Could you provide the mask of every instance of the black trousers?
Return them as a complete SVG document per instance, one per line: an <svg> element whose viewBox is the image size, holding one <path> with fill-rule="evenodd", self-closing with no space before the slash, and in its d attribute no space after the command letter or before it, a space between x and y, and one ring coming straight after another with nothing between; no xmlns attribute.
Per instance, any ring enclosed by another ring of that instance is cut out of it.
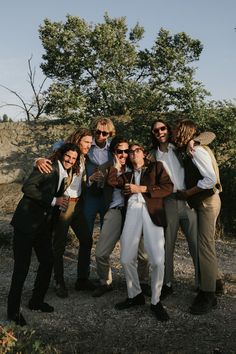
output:
<svg viewBox="0 0 236 354"><path fill-rule="evenodd" d="M66 245L67 235L70 226L74 232L80 243L79 248L77 268L77 279L86 279L89 277L90 269L90 260L92 244L92 239L89 235L87 224L81 208L80 202L76 202L70 201L67 209L65 212L61 212L60 216L55 221L53 226L52 237L53 250L54 262L54 278L57 283L64 283L64 272L63 255L65 251Z"/></svg>
<svg viewBox="0 0 236 354"><path fill-rule="evenodd" d="M38 304L42 303L49 286L53 264L53 258L50 232L45 227L43 231L33 236L25 234L16 229L14 231L13 247L14 257L14 267L10 289L8 297L8 304L7 311L9 316L19 313L22 293L24 283L29 270L31 259L32 251L34 248L39 264L33 290L32 299L33 303Z"/></svg>

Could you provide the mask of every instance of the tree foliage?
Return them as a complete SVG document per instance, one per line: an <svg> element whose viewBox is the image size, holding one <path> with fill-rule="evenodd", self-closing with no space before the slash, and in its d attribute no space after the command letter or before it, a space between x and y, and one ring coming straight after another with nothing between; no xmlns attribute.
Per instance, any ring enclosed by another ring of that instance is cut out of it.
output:
<svg viewBox="0 0 236 354"><path fill-rule="evenodd" d="M39 30L40 36L45 52L43 56L42 71L54 81L48 90L49 98L47 112L53 112L62 117L73 115L80 117L89 117L99 115L117 115L126 114L133 115L138 113L164 111L177 108L188 112L200 101L204 98L207 93L200 82L194 80L195 68L191 66L193 62L198 60L202 50L202 46L199 40L192 39L184 32L173 35L168 31L161 28L151 49L140 49L140 42L144 35L144 28L137 24L129 31L127 26L125 17L117 18L111 18L105 13L103 23L89 24L82 18L68 15L65 22L53 22L46 18Z"/></svg>
<svg viewBox="0 0 236 354"><path fill-rule="evenodd" d="M232 211L235 211L236 190L235 169L236 163L235 158L236 144L235 140L236 128L236 106L232 102L222 101L214 101L206 102L205 98L209 94L204 88L202 84L195 79L195 63L199 60L203 47L199 39L193 39L183 32L172 35L168 30L161 28L151 48L140 49L140 44L144 34L144 28L137 23L130 31L127 26L125 17L117 18L111 18L105 13L103 22L93 25L78 17L68 15L65 22L54 22L46 19L40 27L39 32L44 49L42 69L46 76L52 79L52 83L48 90L46 112L81 123L89 123L94 116L121 116L116 125L118 132L125 132L127 137L133 140L138 139L145 147L149 147L150 139L150 128L152 120L159 117L165 118L171 123L182 118L190 118L195 120L201 130L214 131L217 137L213 145L221 170L223 188L222 199L222 216L223 224L230 225L231 230L236 230L236 221Z"/></svg>

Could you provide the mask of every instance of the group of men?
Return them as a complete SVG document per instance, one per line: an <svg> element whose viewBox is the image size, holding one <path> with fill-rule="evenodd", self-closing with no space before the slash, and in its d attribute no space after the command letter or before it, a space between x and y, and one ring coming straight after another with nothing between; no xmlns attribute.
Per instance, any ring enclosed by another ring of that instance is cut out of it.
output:
<svg viewBox="0 0 236 354"><path fill-rule="evenodd" d="M200 249L204 248L214 254L210 257L202 251L199 256L199 208L190 207L188 200L194 194L200 194L204 189L209 190L215 188L217 178L211 177L212 169L203 168L194 159L195 150L210 143L213 137L208 134L197 135L196 131L190 136L187 142L177 149L174 143L173 131L167 122L161 119L154 120L150 130L152 149L148 154L139 142L130 143L125 137L115 136L115 127L109 118L99 118L93 122L92 133L87 129L81 127L64 142L76 145L79 150L78 169L73 168L67 169L61 190L62 205L64 209L56 213L50 224L51 229L55 288L56 294L63 299L69 295L64 276L63 256L65 249L68 230L70 225L80 241L78 259L77 278L75 290L92 290L92 296L99 297L112 290L112 276L110 262L110 256L116 244L120 239L121 255L121 263L124 269L127 286L128 298L115 305L117 311L145 304L145 295L151 296L151 310L159 321L167 321L170 317L160 301L173 292L173 262L175 243L179 225L186 236L195 271L195 285L199 292L190 309L192 314L204 314L216 306L215 292L217 281L217 272L210 274L211 284L209 288L202 286L202 280L209 270L203 265L207 258L210 263L216 262L213 237L214 238L217 211L212 221L212 228L205 236L205 246L200 242ZM90 259L95 219L98 213L100 217L101 231L96 247L96 260L99 285L95 285L89 278L90 272ZM200 182L200 186L186 191L186 177L189 173L183 158L183 146L186 157L194 160L199 172L198 180L194 181L198 186L199 182L207 180L206 184ZM51 174L52 160L43 158L36 161L38 173ZM12 312L8 301L8 317L19 324L25 324L19 309ZM51 312L53 308L42 300L36 307L45 312ZM37 286L40 287L40 266L39 266ZM183 132L179 126L177 133L178 139ZM151 290L148 284L150 271L151 277ZM188 144L195 141L196 146ZM214 193L219 194L220 187ZM213 196L207 195L208 200ZM189 153L189 146L193 149Z"/></svg>

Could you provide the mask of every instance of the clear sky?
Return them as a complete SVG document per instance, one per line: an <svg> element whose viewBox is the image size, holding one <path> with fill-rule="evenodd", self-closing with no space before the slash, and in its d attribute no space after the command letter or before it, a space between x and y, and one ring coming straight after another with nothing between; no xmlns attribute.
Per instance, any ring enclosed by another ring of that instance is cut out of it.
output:
<svg viewBox="0 0 236 354"><path fill-rule="evenodd" d="M102 22L105 11L112 17L126 16L128 27L132 28L137 22L144 27L145 31L142 47L150 49L159 30L162 26L173 34L184 31L193 38L201 41L204 47L200 60L196 63L197 69L196 79L201 81L206 89L210 91L214 100L236 100L236 0L95 0L9 0L1 2L0 21L0 83L21 94L27 100L31 100L31 91L27 79L27 60L33 55L32 64L36 69L36 87L42 82L43 76L39 67L42 60L43 48L39 39L38 28L45 18L55 21L65 21L67 14L81 17L92 23ZM0 87L0 105L4 103L17 103L15 97ZM5 113L16 121L23 116L15 109L0 108L0 118Z"/></svg>

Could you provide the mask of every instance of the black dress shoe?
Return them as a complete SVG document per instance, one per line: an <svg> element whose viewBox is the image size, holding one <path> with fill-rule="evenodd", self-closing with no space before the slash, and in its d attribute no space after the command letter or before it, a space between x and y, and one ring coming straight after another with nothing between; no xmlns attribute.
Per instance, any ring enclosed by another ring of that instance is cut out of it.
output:
<svg viewBox="0 0 236 354"><path fill-rule="evenodd" d="M67 298L68 296L68 291L65 285L66 284L57 283L55 286L55 291L57 296L61 298Z"/></svg>
<svg viewBox="0 0 236 354"><path fill-rule="evenodd" d="M141 293L132 298L127 298L125 301L115 304L115 309L120 310L127 309L131 307L143 305L145 304L145 299L142 293Z"/></svg>
<svg viewBox="0 0 236 354"><path fill-rule="evenodd" d="M11 321L15 322L15 324L23 327L23 326L27 325L27 323L25 319L21 313L19 313L12 315L8 315L8 319Z"/></svg>
<svg viewBox="0 0 236 354"><path fill-rule="evenodd" d="M92 291L96 289L96 287L94 283L88 279L78 279L75 284L75 290L80 291Z"/></svg>
<svg viewBox="0 0 236 354"><path fill-rule="evenodd" d="M38 304L33 302L34 301L30 300L28 306L30 310L35 311L39 311L47 313L50 313L54 311L54 307L44 302Z"/></svg>
<svg viewBox="0 0 236 354"><path fill-rule="evenodd" d="M113 289L112 285L104 284L99 286L93 291L92 296L95 297L99 297L103 295L108 292L112 291Z"/></svg>
<svg viewBox="0 0 236 354"><path fill-rule="evenodd" d="M217 300L214 292L207 292L200 290L198 294L194 300L193 303L190 307L190 313L196 315L201 315L207 313L217 306Z"/></svg>
<svg viewBox="0 0 236 354"><path fill-rule="evenodd" d="M162 305L161 302L159 302L155 305L151 304L150 309L151 307L151 311L153 311L157 319L162 322L167 321L169 320L169 316L167 312Z"/></svg>
<svg viewBox="0 0 236 354"><path fill-rule="evenodd" d="M173 288L172 286L168 286L164 284L163 284L160 297L160 300L163 300L168 296L172 294L173 294Z"/></svg>
<svg viewBox="0 0 236 354"><path fill-rule="evenodd" d="M144 283L140 284L140 285L143 295L147 295L145 296L151 297L152 295L151 287L150 285L146 283Z"/></svg>

